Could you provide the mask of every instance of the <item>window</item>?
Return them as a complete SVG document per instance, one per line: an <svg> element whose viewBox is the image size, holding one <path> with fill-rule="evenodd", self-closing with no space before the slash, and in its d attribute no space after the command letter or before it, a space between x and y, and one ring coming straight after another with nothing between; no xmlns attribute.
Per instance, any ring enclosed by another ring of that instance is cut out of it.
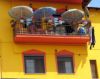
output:
<svg viewBox="0 0 100 79"><path fill-rule="evenodd" d="M25 57L24 55L25 68L25 73L45 73L44 60L44 56L33 56L29 55L29 57L27 54Z"/></svg>
<svg viewBox="0 0 100 79"><path fill-rule="evenodd" d="M90 60L90 65L91 69L92 77L94 79L98 78L97 68L96 61L97 60Z"/></svg>
<svg viewBox="0 0 100 79"><path fill-rule="evenodd" d="M74 69L73 71L73 58L72 57L62 56L58 56L57 58L58 70L59 73L73 73Z"/></svg>

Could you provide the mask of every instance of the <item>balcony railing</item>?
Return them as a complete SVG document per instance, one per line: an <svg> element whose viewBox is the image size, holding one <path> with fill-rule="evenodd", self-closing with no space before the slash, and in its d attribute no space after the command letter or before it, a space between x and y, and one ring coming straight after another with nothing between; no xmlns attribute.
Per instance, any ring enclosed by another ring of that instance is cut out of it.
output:
<svg viewBox="0 0 100 79"><path fill-rule="evenodd" d="M89 35L86 33L84 33L82 34L75 31L71 28L70 28L66 30L66 25L59 25L61 24L57 25L57 26L44 23L45 24L38 22L39 25L36 26L36 24L31 25L27 27L26 25L24 26L18 22L15 27L13 27L14 34L14 38L15 42L20 43L32 43L39 44L37 43L42 44L86 44L89 40Z"/></svg>

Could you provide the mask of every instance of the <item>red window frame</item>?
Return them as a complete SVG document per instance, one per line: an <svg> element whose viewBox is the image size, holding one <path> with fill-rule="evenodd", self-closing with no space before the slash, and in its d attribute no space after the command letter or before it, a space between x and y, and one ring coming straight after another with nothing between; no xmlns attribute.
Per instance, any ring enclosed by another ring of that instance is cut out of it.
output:
<svg viewBox="0 0 100 79"><path fill-rule="evenodd" d="M75 73L75 64L74 57L74 53L66 50L62 50L57 52L56 53L56 64L57 72L60 74L71 74L69 73L59 73L57 60L57 57L72 57L72 64L73 70L72 74Z"/></svg>
<svg viewBox="0 0 100 79"><path fill-rule="evenodd" d="M25 63L24 56L32 55L33 56L44 56L44 66L45 72L42 74L45 74L47 70L46 65L46 57L45 52L39 50L31 49L33 50L24 51L22 54L22 56L23 60L22 58L23 66L23 72L26 74L39 74L37 73L25 73L25 64L24 61Z"/></svg>

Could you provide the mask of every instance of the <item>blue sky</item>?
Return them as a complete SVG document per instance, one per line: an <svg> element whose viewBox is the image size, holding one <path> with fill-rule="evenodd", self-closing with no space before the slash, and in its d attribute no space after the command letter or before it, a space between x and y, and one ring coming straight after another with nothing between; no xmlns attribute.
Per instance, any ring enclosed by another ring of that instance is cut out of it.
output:
<svg viewBox="0 0 100 79"><path fill-rule="evenodd" d="M88 7L99 8L100 8L100 0L91 0L91 1L88 5Z"/></svg>

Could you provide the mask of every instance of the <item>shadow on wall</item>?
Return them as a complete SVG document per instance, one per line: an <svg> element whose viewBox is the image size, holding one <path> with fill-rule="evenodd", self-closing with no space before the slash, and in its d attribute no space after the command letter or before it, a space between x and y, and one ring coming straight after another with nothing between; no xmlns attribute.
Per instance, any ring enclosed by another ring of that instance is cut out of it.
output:
<svg viewBox="0 0 100 79"><path fill-rule="evenodd" d="M81 72L84 68L87 60L87 56L89 55L83 54L76 54L75 57L75 73L81 73ZM87 69L86 67L85 69Z"/></svg>
<svg viewBox="0 0 100 79"><path fill-rule="evenodd" d="M89 9L90 14L90 18L93 24L94 23L100 23L100 19L99 21L100 15L100 10L98 9Z"/></svg>

